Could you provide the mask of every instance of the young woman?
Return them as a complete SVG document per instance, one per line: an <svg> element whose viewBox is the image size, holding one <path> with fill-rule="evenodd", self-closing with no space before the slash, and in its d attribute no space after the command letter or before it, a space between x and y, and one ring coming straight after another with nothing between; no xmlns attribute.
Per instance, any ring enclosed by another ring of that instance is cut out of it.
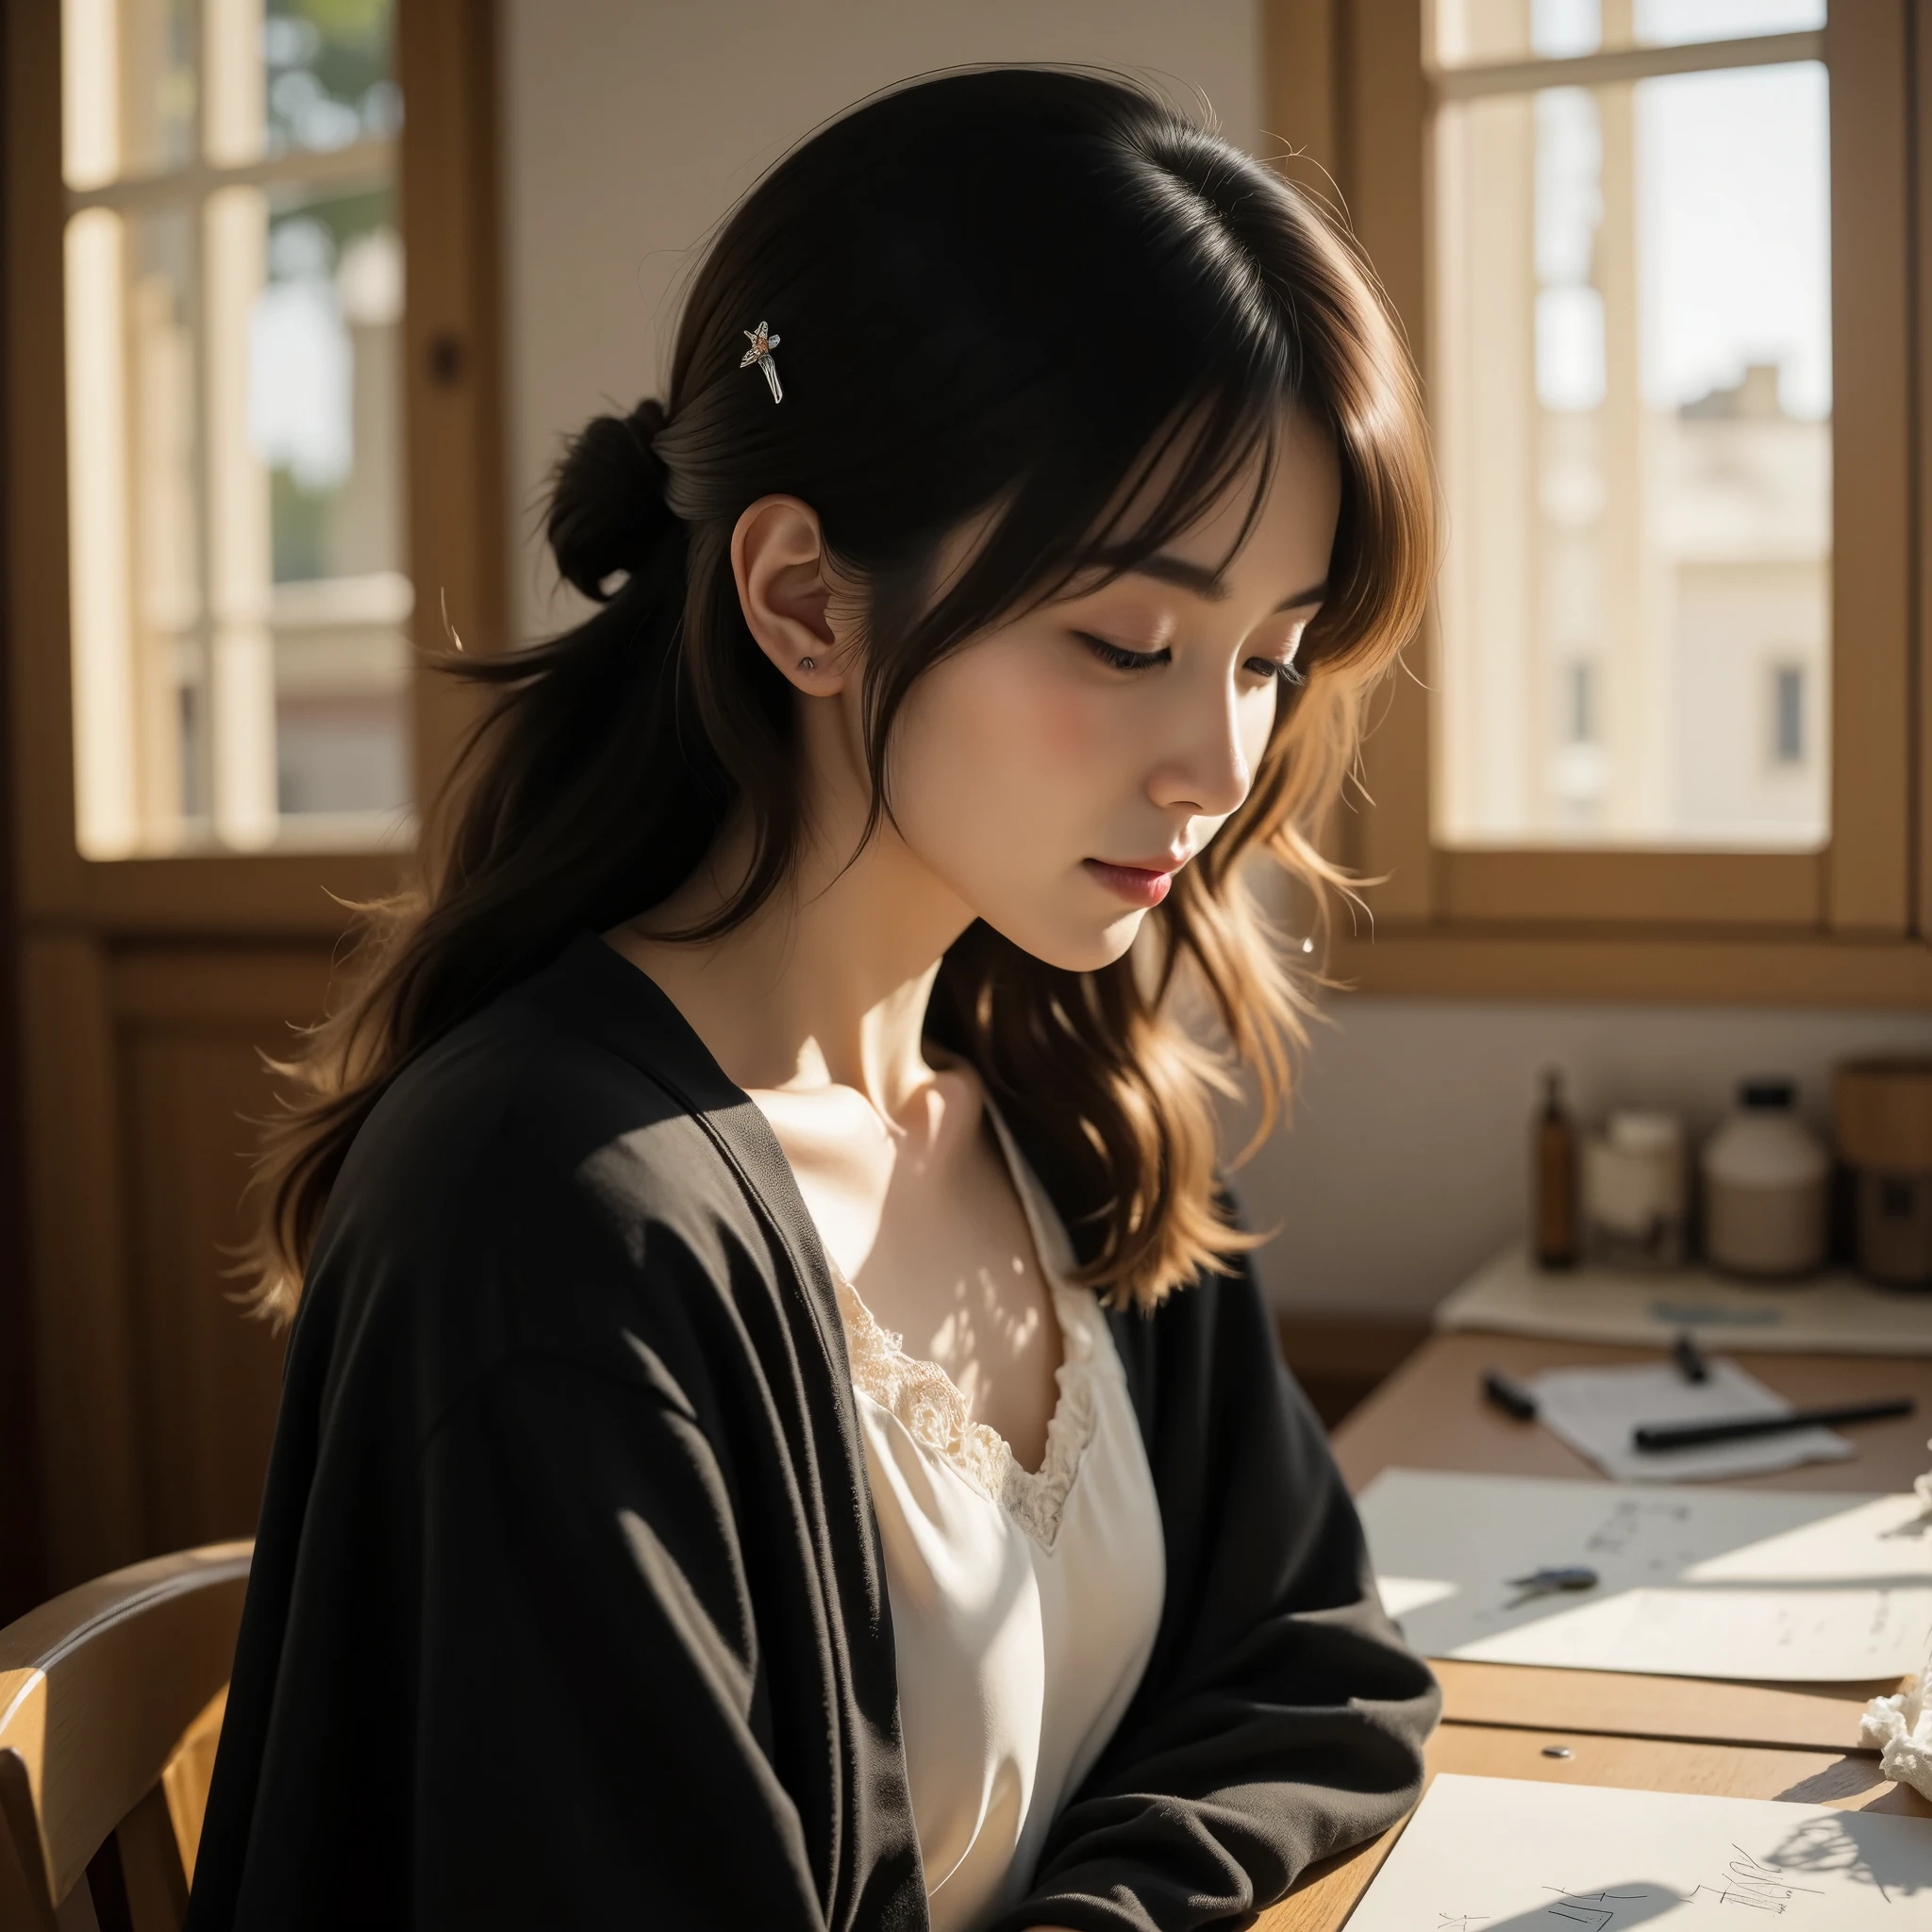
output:
<svg viewBox="0 0 1932 1932"><path fill-rule="evenodd" d="M1412 375L1367 270L1306 199L1228 144L1116 79L1033 70L954 74L874 99L777 166L720 232L688 295L666 398L586 429L559 472L548 527L562 574L604 608L554 644L467 667L498 691L433 885L380 915L360 991L315 1041L264 1168L263 1306L294 1316L281 1416L190 1923L213 1926L1191 1927L1242 1915L1411 1803L1436 1692L1377 1606L1357 1521L1308 1407L1283 1373L1217 1170L1208 1017L1276 1097L1299 998L1241 884L1242 860L1266 852L1316 890L1333 877L1311 841L1353 752L1361 696L1418 621L1434 556L1428 471Z"/></svg>

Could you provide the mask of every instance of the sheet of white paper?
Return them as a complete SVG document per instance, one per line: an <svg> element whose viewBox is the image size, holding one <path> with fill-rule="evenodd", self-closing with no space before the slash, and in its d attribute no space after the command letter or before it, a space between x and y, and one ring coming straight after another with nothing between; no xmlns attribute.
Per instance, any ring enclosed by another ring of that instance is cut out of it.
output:
<svg viewBox="0 0 1932 1932"><path fill-rule="evenodd" d="M1915 1497L1673 1488L1388 1470L1370 1486L1358 1504L1385 1605L1421 1654L1436 1657L1749 1680L1861 1681L1900 1676L1923 1664L1932 1625L1932 1519ZM1531 1594L1509 1582L1540 1569L1583 1565L1596 1570L1600 1582L1587 1592Z"/></svg>
<svg viewBox="0 0 1932 1932"><path fill-rule="evenodd" d="M1708 1479L1787 1469L1808 1461L1843 1459L1854 1453L1851 1442L1823 1426L1674 1451L1646 1453L1632 1448L1632 1432L1639 1424L1714 1421L1736 1417L1789 1414L1793 1406L1727 1358L1718 1357L1704 1383L1689 1382L1674 1363L1547 1371L1532 1380L1541 1420L1553 1432L1618 1480L1648 1482Z"/></svg>
<svg viewBox="0 0 1932 1932"><path fill-rule="evenodd" d="M1932 1821L1770 1800L1657 1792L1440 1774L1349 1921L1349 1932L1621 1932L1664 1920L1685 1926L1776 1924L1790 1932L1901 1932L1932 1917Z"/></svg>

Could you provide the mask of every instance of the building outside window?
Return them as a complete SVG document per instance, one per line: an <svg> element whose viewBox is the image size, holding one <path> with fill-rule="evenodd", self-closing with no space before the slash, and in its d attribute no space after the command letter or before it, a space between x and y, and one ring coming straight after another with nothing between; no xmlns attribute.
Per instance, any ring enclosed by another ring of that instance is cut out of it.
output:
<svg viewBox="0 0 1932 1932"><path fill-rule="evenodd" d="M1773 670L1773 760L1778 767L1803 766L1807 758L1805 706L1807 676L1803 665L1778 665Z"/></svg>
<svg viewBox="0 0 1932 1932"><path fill-rule="evenodd" d="M391 0L61 0L71 613L77 844L91 859L225 850L353 848L405 842L412 835L408 628L412 608L403 495L401 361L404 267L395 209L396 139L403 107L393 72Z"/></svg>

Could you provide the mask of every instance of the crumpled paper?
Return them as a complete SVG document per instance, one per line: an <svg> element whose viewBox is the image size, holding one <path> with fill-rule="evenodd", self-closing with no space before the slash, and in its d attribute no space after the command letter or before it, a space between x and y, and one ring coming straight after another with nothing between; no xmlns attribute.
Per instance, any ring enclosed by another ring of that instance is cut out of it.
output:
<svg viewBox="0 0 1932 1932"><path fill-rule="evenodd" d="M1860 1721L1861 1742L1881 1748L1880 1768L1883 1776L1906 1784L1932 1800L1932 1652L1928 1652L1927 1661L1910 1690L1871 1700ZM1932 1472L1915 1478L1914 1489L1925 1516L1932 1519Z"/></svg>

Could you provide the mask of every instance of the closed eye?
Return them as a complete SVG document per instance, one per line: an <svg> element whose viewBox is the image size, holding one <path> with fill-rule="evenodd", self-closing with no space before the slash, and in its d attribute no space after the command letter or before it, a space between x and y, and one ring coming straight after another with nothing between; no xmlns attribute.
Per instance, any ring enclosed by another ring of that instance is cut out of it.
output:
<svg viewBox="0 0 1932 1932"><path fill-rule="evenodd" d="M1291 660L1287 662L1264 658L1249 658L1247 668L1258 674L1271 676L1291 687L1298 687L1306 683L1306 675Z"/></svg>
<svg viewBox="0 0 1932 1932"><path fill-rule="evenodd" d="M1115 644L1095 635L1083 632L1074 632L1074 636L1105 663L1123 671L1140 671L1155 668L1172 661L1172 651L1164 647L1157 652L1136 652Z"/></svg>

